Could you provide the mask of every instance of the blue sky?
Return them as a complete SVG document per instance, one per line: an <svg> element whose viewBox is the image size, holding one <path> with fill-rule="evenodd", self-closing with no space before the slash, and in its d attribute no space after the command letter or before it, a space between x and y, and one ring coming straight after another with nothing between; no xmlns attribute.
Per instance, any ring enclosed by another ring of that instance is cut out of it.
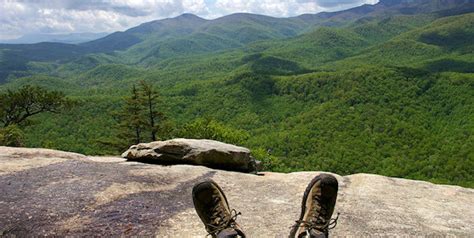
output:
<svg viewBox="0 0 474 238"><path fill-rule="evenodd" d="M251 0L21 0L17 1L9 0L0 0L0 40L11 39L27 34L46 33L57 34L85 32L109 32L125 30L141 23L153 20L177 16L183 13L192 13L207 19L212 19L233 13L240 12L254 13L278 17L284 17L295 16L306 13L315 13L323 11L334 11L346 9L364 4L375 4L379 0Z"/></svg>

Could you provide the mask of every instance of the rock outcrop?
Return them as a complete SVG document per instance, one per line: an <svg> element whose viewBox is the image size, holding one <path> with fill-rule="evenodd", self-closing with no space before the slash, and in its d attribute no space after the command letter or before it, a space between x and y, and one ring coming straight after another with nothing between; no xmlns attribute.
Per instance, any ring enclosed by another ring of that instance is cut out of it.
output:
<svg viewBox="0 0 474 238"><path fill-rule="evenodd" d="M238 220L250 237L286 237L294 221L299 215L302 194L307 184L318 172L302 172L285 174L267 172L256 175L211 169L201 166L184 165L164 166L131 162L115 157L89 157L57 151L38 149L14 149L0 146L0 236L107 236L205 237L206 233L192 205L191 190L194 184L205 179L212 179L219 183L225 192L232 208L243 213ZM366 174L356 174L348 176L335 175L340 185L335 211L340 213L337 227L330 232L333 237L471 237L474 232L474 190L457 186L437 185L431 183Z"/></svg>
<svg viewBox="0 0 474 238"><path fill-rule="evenodd" d="M234 171L247 172L256 172L256 161L250 154L250 150L246 148L224 143L218 141L202 139L183 139L181 138L164 141L157 141L149 143L143 143L131 146L127 151L122 154L122 157L135 161L148 162L165 165L185 164L200 165L212 168Z"/></svg>

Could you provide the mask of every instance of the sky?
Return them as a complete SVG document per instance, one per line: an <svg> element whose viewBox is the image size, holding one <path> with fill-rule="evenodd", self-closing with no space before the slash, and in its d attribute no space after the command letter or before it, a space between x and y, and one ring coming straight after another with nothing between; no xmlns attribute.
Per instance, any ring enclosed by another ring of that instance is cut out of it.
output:
<svg viewBox="0 0 474 238"><path fill-rule="evenodd" d="M0 40L14 39L26 34L60 34L90 32L107 32L122 31L148 21L178 16L184 13L191 13L207 19L213 19L236 12L243 12L260 14L278 17L284 17L295 16L306 13L317 13L323 11L336 11L350 8L364 4L375 4L379 0L16 0L0 0Z"/></svg>

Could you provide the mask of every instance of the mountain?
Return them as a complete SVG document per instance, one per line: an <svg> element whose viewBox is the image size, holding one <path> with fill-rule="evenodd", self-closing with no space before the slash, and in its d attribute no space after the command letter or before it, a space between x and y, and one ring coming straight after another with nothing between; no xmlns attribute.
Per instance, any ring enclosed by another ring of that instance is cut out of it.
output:
<svg viewBox="0 0 474 238"><path fill-rule="evenodd" d="M337 64L344 65L350 65L362 62L369 64L382 64L395 66L412 67L423 67L428 70L436 70L474 73L474 57L473 44L470 39L474 39L474 31L472 26L474 25L474 13L456 16L447 17L435 21L427 25L407 32L399 35L381 44L365 50L360 55L345 59Z"/></svg>
<svg viewBox="0 0 474 238"><path fill-rule="evenodd" d="M101 38L109 34L104 32L100 33L91 33L85 32L87 33L80 33L58 34L28 34L16 39L10 40L0 41L0 43L15 44L31 44L43 42L50 42L61 43L76 44L90 41Z"/></svg>
<svg viewBox="0 0 474 238"><path fill-rule="evenodd" d="M367 5L339 12L329 13L308 14L291 18L277 18L260 15L241 13L233 14L212 20L206 20L191 14L184 14L175 18L167 19L146 23L123 32L118 32L101 39L83 44L94 52L107 52L126 49L135 46L135 50L131 49L132 54L145 49L152 52L139 59L140 62L151 56L156 56L156 52L163 50L169 55L181 54L180 50L175 48L186 47L185 53L200 53L238 47L257 41L273 39L282 39L296 36L317 26L324 25L344 25L361 18L387 16L400 14L411 15L436 12L448 9L462 9L466 11L474 10L474 0L406 1L382 1L374 5ZM152 45L163 42L164 46L159 45L153 48ZM219 45L210 47L208 42ZM157 59L163 59L159 55Z"/></svg>
<svg viewBox="0 0 474 238"><path fill-rule="evenodd" d="M124 50L149 38L158 39L164 39L184 36L193 32L195 28L205 22L207 21L192 14L184 14L175 18L171 18L145 23L123 32L115 32L103 38L81 44L81 46L85 47L91 52L111 52L117 50Z"/></svg>
<svg viewBox="0 0 474 238"><path fill-rule="evenodd" d="M131 88L142 80L153 84L161 95L160 111L169 117L160 134L164 139L191 135L198 138L225 135L237 136L241 145L251 148L259 159L269 161L270 170L284 172L307 170L324 170L341 174L368 173L474 187L473 155L474 135L472 84L474 80L473 30L474 18L471 1L385 1L339 12L281 18L239 13L212 20L206 20L190 14L143 24L123 32L117 32L97 40L80 44L45 43L26 45L0 45L1 79L0 92L32 84L52 90L61 90L79 102L65 114L38 114L30 124L21 127L25 134L25 145L61 149L87 154L116 154L123 152L105 145L117 139L116 116Z"/></svg>
<svg viewBox="0 0 474 238"><path fill-rule="evenodd" d="M24 75L28 75L27 71L31 70L31 66L32 62L52 62L70 60L80 56L86 53L82 47L72 44L45 42L42 43L30 44L0 44L0 83L2 83L10 76L16 77Z"/></svg>
<svg viewBox="0 0 474 238"><path fill-rule="evenodd" d="M163 60L179 56L186 56L237 48L259 41L282 39L294 37L320 26L346 26L365 19L378 19L392 16L432 14L434 18L454 14L460 14L474 10L474 0L438 0L434 1L422 0L385 0L373 5L366 5L338 12L311 14L307 14L290 18L277 18L252 14L238 13L212 20L206 20L191 14L184 14L180 16L146 23L122 32L116 32L99 39L75 45L56 45L51 49L48 44L37 44L33 46L13 46L0 44L0 82L4 82L9 75L25 75L30 61L41 61L70 60L79 56L94 53L118 54L114 61L130 64L139 64L145 66L151 66ZM43 52L48 51L48 57L31 57L30 48ZM71 51L68 56L67 51Z"/></svg>
<svg viewBox="0 0 474 238"><path fill-rule="evenodd" d="M321 25L334 26L343 25L349 22L368 17L384 17L396 15L412 15L432 13L448 15L450 13L455 15L463 13L472 12L474 9L474 0L382 0L373 5L367 4L346 10L335 12L324 12L316 14L304 14L296 18L302 19L302 20L309 23Z"/></svg>

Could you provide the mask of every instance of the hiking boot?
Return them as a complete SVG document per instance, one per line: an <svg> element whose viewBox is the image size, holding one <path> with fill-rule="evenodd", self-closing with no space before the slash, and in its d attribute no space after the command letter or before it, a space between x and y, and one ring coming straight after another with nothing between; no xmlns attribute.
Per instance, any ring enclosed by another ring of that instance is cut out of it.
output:
<svg viewBox="0 0 474 238"><path fill-rule="evenodd" d="M302 211L299 220L297 220L290 233L290 237L328 237L328 230L334 228L337 223L337 218L332 220L331 219L334 209L336 201L338 188L338 183L335 177L329 174L320 174L313 179L308 185L305 191L302 203Z"/></svg>
<svg viewBox="0 0 474 238"><path fill-rule="evenodd" d="M227 200L221 188L214 181L210 180L194 185L192 193L195 210L204 224L207 231L212 237L245 237L245 235L238 224L236 222L237 215L241 215L234 210L230 210Z"/></svg>

